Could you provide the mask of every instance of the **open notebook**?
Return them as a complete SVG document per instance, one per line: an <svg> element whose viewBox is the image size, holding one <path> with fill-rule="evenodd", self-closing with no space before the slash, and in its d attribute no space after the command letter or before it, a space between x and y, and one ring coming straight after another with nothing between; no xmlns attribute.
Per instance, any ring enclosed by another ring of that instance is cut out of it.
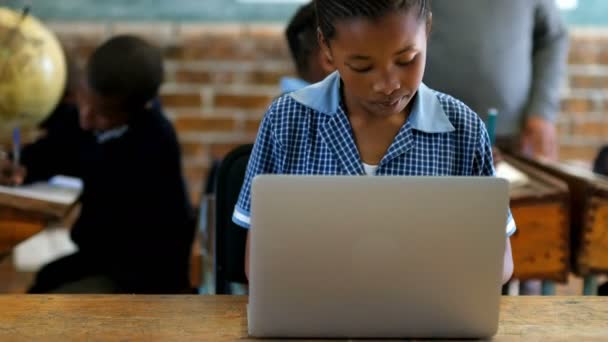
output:
<svg viewBox="0 0 608 342"><path fill-rule="evenodd" d="M505 161L500 161L496 166L495 170L496 172L496 176L507 180L511 189L524 186L529 183L529 179L527 175L510 164Z"/></svg>
<svg viewBox="0 0 608 342"><path fill-rule="evenodd" d="M78 200L82 191L83 186L81 180L77 178L62 176L55 176L47 182L41 182L15 187L0 186L0 206L9 207L26 211L35 212L47 216L62 218Z"/></svg>

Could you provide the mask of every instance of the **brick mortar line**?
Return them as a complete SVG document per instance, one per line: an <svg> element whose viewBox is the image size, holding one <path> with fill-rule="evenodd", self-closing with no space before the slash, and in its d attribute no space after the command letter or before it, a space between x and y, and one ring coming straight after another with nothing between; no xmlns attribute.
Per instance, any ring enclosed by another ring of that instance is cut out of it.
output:
<svg viewBox="0 0 608 342"><path fill-rule="evenodd" d="M223 72L227 71L236 73L241 72L261 71L268 72L282 72L293 71L294 67L290 59L275 59L277 60L261 61L257 62L253 61L226 61L214 60L192 61L185 61L177 59L166 59L165 65L167 70L176 71L188 71L199 72L203 71L214 72Z"/></svg>

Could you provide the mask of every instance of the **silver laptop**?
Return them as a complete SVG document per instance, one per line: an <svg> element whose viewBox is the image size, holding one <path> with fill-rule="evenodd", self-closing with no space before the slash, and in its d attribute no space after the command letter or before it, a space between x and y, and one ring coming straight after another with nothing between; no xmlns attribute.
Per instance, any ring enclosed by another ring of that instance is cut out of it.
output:
<svg viewBox="0 0 608 342"><path fill-rule="evenodd" d="M248 311L248 333L255 337L314 338L479 338L492 336L497 332L508 202L508 183L504 180L488 177L403 177L293 176L266 175L256 177L253 184L250 259L250 291Z"/></svg>

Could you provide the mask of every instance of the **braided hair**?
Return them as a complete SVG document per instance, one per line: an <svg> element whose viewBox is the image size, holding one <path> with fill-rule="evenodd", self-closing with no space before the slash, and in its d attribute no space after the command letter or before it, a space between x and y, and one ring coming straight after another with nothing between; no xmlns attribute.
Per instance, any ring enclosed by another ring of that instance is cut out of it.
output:
<svg viewBox="0 0 608 342"><path fill-rule="evenodd" d="M335 37L335 23L340 20L348 19L361 18L377 19L382 17L387 14L397 10L406 11L414 9L418 10L417 17L420 21L427 21L431 14L431 0L315 0L315 5L317 16L318 26L324 36L325 40L329 41Z"/></svg>

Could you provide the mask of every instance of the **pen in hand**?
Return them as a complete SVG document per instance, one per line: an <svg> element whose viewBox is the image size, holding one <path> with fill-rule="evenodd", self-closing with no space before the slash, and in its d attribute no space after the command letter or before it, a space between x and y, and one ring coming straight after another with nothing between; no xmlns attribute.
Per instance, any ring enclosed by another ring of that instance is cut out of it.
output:
<svg viewBox="0 0 608 342"><path fill-rule="evenodd" d="M18 168L20 163L20 155L21 149L20 144L21 146L20 140L21 142L20 135L20 131L18 127L13 128L13 158L13 163L16 168Z"/></svg>

